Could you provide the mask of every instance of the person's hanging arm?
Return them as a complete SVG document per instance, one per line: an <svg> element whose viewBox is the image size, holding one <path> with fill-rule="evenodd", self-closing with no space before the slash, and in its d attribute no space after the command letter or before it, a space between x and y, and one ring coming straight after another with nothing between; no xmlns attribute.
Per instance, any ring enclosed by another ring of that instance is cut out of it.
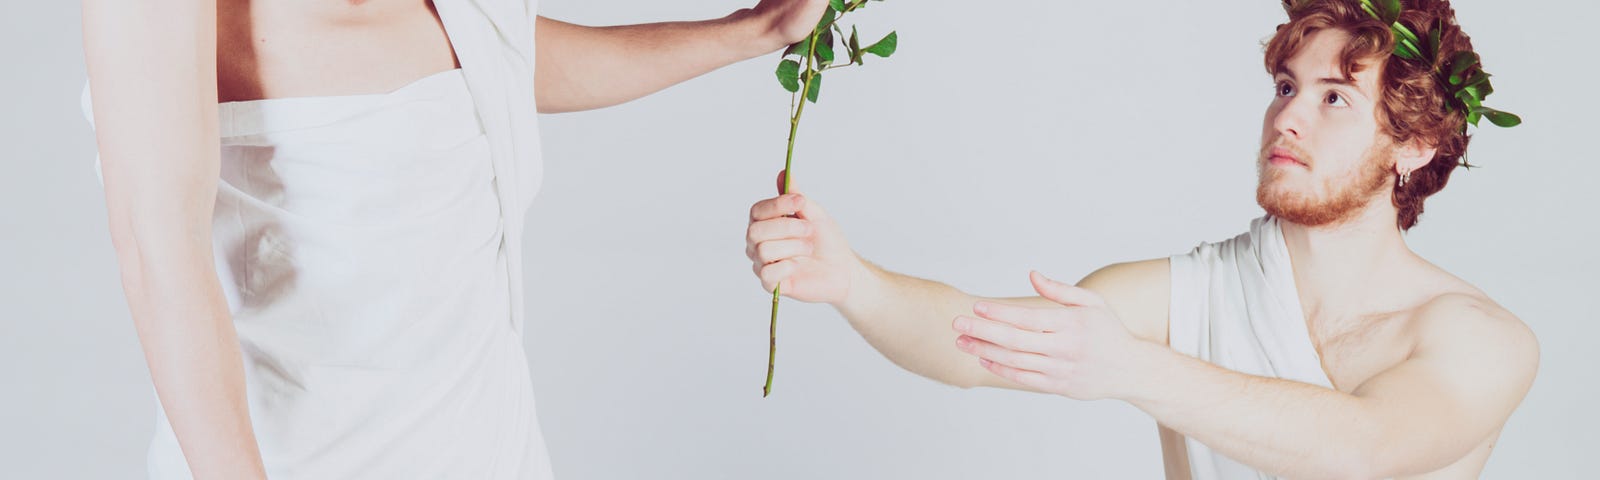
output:
<svg viewBox="0 0 1600 480"><path fill-rule="evenodd" d="M155 388L196 479L260 479L266 476L248 413L240 347L214 265L211 240L211 224L220 166L217 123L216 0L86 0L83 4L84 41L109 218L109 227L121 272L122 283Z"/></svg>
<svg viewBox="0 0 1600 480"><path fill-rule="evenodd" d="M733 63L776 51L811 33L828 0L763 0L752 8L740 10L720 19L692 22L674 22L604 27L581 26L541 17L536 27L535 93L540 113L561 113L602 108L627 102Z"/></svg>

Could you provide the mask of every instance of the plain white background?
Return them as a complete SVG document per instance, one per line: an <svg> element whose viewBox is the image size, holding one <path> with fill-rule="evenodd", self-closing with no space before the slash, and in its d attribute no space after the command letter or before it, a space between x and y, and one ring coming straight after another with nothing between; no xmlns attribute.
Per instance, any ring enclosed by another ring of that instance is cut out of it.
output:
<svg viewBox="0 0 1600 480"><path fill-rule="evenodd" d="M831 309L787 301L782 310L776 394L763 400L768 302L741 251L748 206L769 195L783 160L788 96L774 81L775 55L736 65L620 108L543 118L547 178L528 225L529 352L543 425L559 479L715 478L874 479L1155 478L1161 474L1153 420L1126 404L944 386L899 370L872 350ZM1277 1L1168 2L977 2L889 0L854 16L866 37L899 30L900 54L831 75L804 121L795 173L798 187L838 216L858 251L884 266L987 295L1026 295L1030 268L1071 281L1106 263L1170 255L1241 232L1255 215L1253 158L1272 85L1260 66L1260 43L1284 17ZM0 99L0 418L0 478L140 478L155 403L121 290L92 163L93 139L76 106L84 77L77 2L14 4L0 19ZM1487 129L1471 145L1471 160L1484 168L1457 173L1408 239L1423 255L1484 289L1530 325L1542 341L1542 367L1533 391L1508 423L1485 478L1578 478L1596 450L1597 319L1596 180L1592 21L1600 12L1592 2L1462 2L1458 14L1496 78L1491 105L1521 114L1528 122L1515 130ZM583 24L612 24L718 17L750 1L548 0L542 14Z"/></svg>

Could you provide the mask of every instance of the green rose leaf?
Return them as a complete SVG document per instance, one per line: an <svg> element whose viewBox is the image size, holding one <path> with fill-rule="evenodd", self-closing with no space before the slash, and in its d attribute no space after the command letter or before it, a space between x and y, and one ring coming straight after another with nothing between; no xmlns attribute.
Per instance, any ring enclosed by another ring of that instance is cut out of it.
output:
<svg viewBox="0 0 1600 480"><path fill-rule="evenodd" d="M817 62L825 66L831 64L835 59L835 54L833 48L835 38L832 31L828 31L819 36L815 51Z"/></svg>
<svg viewBox="0 0 1600 480"><path fill-rule="evenodd" d="M862 58L865 53L860 46L858 32L855 26L852 26L852 31L848 41L848 48L849 50L851 63L855 63L857 65L863 65Z"/></svg>
<svg viewBox="0 0 1600 480"><path fill-rule="evenodd" d="M817 103L821 84L822 76L820 73L814 73L810 78L807 93L807 99L813 103Z"/></svg>
<svg viewBox="0 0 1600 480"><path fill-rule="evenodd" d="M798 76L800 67L799 63L793 60L785 60L781 62L776 71L776 75L784 89L792 93L797 92L800 85Z"/></svg>
<svg viewBox="0 0 1600 480"><path fill-rule="evenodd" d="M810 50L811 37L809 35L800 41L790 46L790 48L785 52L785 56L794 55L798 55L803 58Z"/></svg>
<svg viewBox="0 0 1600 480"><path fill-rule="evenodd" d="M817 25L817 27L813 30L822 31L828 26L833 23L837 16L837 12L830 8L825 11L824 15Z"/></svg>
<svg viewBox="0 0 1600 480"><path fill-rule="evenodd" d="M891 56L897 49L897 32L892 32L885 37L872 45L865 48L866 52L886 58Z"/></svg>

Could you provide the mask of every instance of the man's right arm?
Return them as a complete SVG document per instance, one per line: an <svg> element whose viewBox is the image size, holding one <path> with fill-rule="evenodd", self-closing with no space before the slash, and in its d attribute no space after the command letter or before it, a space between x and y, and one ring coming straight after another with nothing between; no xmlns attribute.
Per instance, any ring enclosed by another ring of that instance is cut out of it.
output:
<svg viewBox="0 0 1600 480"><path fill-rule="evenodd" d="M216 106L216 0L85 0L83 7L84 40L111 235L121 271L122 283L156 389L195 479L259 479L266 478L248 413L240 348L213 264L210 228L220 166Z"/></svg>
<svg viewBox="0 0 1600 480"><path fill-rule="evenodd" d="M842 313L858 333L889 360L906 370L940 382L964 388L983 386L1024 390L1030 389L990 373L972 356L958 350L952 322L958 315L974 316L973 305L982 300L1046 309L1061 306L1042 297L986 298L965 293L949 285L892 272L867 262L849 248L837 224L817 204L792 193L759 202L753 207L747 239L747 255L753 260L755 271L768 291L779 285L783 294L802 301L829 303ZM1083 279L1078 285L1099 292L1137 338L1165 345L1170 286L1169 264L1165 258L1107 266Z"/></svg>

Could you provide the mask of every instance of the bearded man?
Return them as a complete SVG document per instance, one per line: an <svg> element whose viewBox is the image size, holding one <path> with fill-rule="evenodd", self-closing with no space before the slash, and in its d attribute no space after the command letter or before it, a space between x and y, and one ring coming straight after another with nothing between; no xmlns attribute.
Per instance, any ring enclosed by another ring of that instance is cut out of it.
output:
<svg viewBox="0 0 1600 480"><path fill-rule="evenodd" d="M1538 366L1538 343L1527 326L1477 288L1430 263L1407 247L1403 233L1417 224L1425 198L1439 191L1466 154L1468 126L1483 117L1507 127L1520 120L1481 105L1488 79L1446 0L1303 0L1285 3L1290 17L1267 44L1264 63L1276 86L1262 129L1257 200L1267 215L1252 222L1249 232L1172 257L1107 266L1072 286L1031 274L1037 298L982 299L936 282L901 275L871 264L852 251L838 226L818 204L792 192L753 205L746 250L764 287L802 301L830 303L877 349L910 372L963 388L982 386L1036 391L1080 400L1121 399L1157 420L1168 478L1477 478L1506 420L1530 388Z"/></svg>

